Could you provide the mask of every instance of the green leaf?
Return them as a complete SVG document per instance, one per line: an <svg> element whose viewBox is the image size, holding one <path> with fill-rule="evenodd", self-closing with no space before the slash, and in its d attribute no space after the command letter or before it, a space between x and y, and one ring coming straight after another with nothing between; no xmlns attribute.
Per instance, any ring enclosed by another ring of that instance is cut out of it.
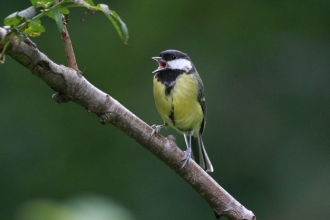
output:
<svg viewBox="0 0 330 220"><path fill-rule="evenodd" d="M22 19L21 17L17 15L18 13L19 12L14 12L16 13L13 13L4 19L4 24L7 26L15 27L19 24Z"/></svg>
<svg viewBox="0 0 330 220"><path fill-rule="evenodd" d="M122 33L123 34L122 38L124 41L126 45L129 37L128 30L128 29L126 25L121 19L117 13L115 11L111 10L111 14L115 19L116 22L119 22Z"/></svg>
<svg viewBox="0 0 330 220"><path fill-rule="evenodd" d="M97 8L103 12L110 20L114 26L121 39L122 39L126 45L129 37L128 32L128 30L125 23L121 20L119 16L116 12L109 9L108 7L109 6L104 4L101 4L97 5Z"/></svg>
<svg viewBox="0 0 330 220"><path fill-rule="evenodd" d="M23 31L30 36L34 37L38 36L43 32L45 32L45 28L41 25L41 23L40 19L28 19L28 27Z"/></svg>
<svg viewBox="0 0 330 220"><path fill-rule="evenodd" d="M94 6L95 5L93 1L91 0L85 0L85 2L92 6Z"/></svg>
<svg viewBox="0 0 330 220"><path fill-rule="evenodd" d="M54 4L54 0L30 0L32 4L33 5L38 8L43 8L45 9L50 7Z"/></svg>
<svg viewBox="0 0 330 220"><path fill-rule="evenodd" d="M62 32L64 26L62 18L62 15L58 10L54 9L50 9L53 11L55 18L55 22L56 20L57 27L60 33L61 32Z"/></svg>
<svg viewBox="0 0 330 220"><path fill-rule="evenodd" d="M55 15L53 11L54 10L48 10L45 14L49 17L55 20Z"/></svg>
<svg viewBox="0 0 330 220"><path fill-rule="evenodd" d="M69 10L67 8L63 7L60 7L56 9L53 8L47 11L46 14L47 16L55 20L56 20L56 17L54 12L57 11L62 14L69 14Z"/></svg>
<svg viewBox="0 0 330 220"><path fill-rule="evenodd" d="M4 24L8 26L15 27L21 22L22 18L33 18L35 16L36 10L34 6L32 6L28 8L19 12L15 12L10 15L4 19Z"/></svg>
<svg viewBox="0 0 330 220"><path fill-rule="evenodd" d="M69 12L68 8L64 7L60 7L56 9L62 14L69 14Z"/></svg>
<svg viewBox="0 0 330 220"><path fill-rule="evenodd" d="M99 4L95 7L104 13L107 17L110 16L111 12L108 6L108 5L103 4Z"/></svg>

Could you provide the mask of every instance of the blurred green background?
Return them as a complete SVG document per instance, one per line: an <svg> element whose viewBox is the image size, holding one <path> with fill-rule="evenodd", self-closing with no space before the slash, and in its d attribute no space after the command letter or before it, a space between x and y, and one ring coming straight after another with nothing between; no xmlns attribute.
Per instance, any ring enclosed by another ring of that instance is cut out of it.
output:
<svg viewBox="0 0 330 220"><path fill-rule="evenodd" d="M69 28L79 67L90 82L116 99L148 124L162 123L156 110L152 93L152 71L158 66L151 58L166 49L178 49L190 55L204 82L208 111L207 123L203 139L215 169L211 176L243 205L254 212L258 219L330 219L330 211L330 9L330 0L230 1L210 0L200 1L148 0L140 1L93 1L97 3L104 3L117 12L128 26L130 33L129 46L123 44L111 24L102 13L85 13L84 9L71 10ZM7 55L5 64L0 67L0 219L39 219L56 219L48 217L41 217L44 210L70 209L73 200L92 204L101 203L107 206L121 207L127 215L122 219L191 219L215 219L212 210L183 180L145 149L111 125L101 126L96 116L88 113L81 107L73 103L58 105L51 97L54 92L43 82ZM47 32L38 38L33 38L39 49L57 63L67 65L62 43L55 23L46 17L43 21ZM28 0L1 0L0 18L31 6ZM176 134L178 145L185 149L183 137L172 129L167 129L162 135ZM120 219L89 217L83 216L87 219Z"/></svg>

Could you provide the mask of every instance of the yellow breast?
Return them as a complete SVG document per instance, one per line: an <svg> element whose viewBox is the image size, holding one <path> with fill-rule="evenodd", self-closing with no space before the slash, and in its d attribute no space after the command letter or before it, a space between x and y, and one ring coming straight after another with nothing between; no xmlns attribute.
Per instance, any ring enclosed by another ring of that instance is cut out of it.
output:
<svg viewBox="0 0 330 220"><path fill-rule="evenodd" d="M165 122L172 127L182 132L186 132L190 130L194 130L199 129L201 123L203 119L203 114L202 109L198 101L197 97L198 93L197 88L197 81L194 74L187 74L183 73L176 80L174 87L168 95L165 94L165 86L154 78L154 96L156 104L157 110L159 111L160 115Z"/></svg>

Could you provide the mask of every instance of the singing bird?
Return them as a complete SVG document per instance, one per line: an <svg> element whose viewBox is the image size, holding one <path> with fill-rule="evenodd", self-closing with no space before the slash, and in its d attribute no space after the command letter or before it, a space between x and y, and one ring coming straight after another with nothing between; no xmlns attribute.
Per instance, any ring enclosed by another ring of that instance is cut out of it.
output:
<svg viewBox="0 0 330 220"><path fill-rule="evenodd" d="M202 81L194 65L188 55L178 50L167 50L160 53L159 57L153 57L151 58L157 61L159 66L156 70L152 72L154 74L153 83L153 90L156 107L160 115L164 122L162 125L153 125L152 127L154 130L152 135L159 132L162 127L170 126L183 134L187 147L183 161L182 168L187 164L191 156L199 165L203 169L208 172L213 172L213 167L205 149L202 139L202 135L204 131L206 120L206 105L204 95L204 89Z"/></svg>

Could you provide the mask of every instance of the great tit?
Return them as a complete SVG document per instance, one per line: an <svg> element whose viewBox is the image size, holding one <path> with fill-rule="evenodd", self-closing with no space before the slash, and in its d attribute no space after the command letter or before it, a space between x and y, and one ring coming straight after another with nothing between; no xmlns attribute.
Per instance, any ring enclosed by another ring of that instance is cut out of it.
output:
<svg viewBox="0 0 330 220"><path fill-rule="evenodd" d="M153 130L152 135L159 132L162 127L170 126L183 134L187 147L183 161L182 168L187 164L192 154L192 158L199 164L201 168L208 172L213 172L213 167L204 147L202 140L202 135L204 131L206 120L206 105L204 95L204 90L202 81L194 65L187 54L177 50L167 50L160 53L159 57L153 57L151 58L158 62L159 66L156 70L152 72L154 74L153 83L153 90L156 107L160 115L164 122L162 125L152 125Z"/></svg>

